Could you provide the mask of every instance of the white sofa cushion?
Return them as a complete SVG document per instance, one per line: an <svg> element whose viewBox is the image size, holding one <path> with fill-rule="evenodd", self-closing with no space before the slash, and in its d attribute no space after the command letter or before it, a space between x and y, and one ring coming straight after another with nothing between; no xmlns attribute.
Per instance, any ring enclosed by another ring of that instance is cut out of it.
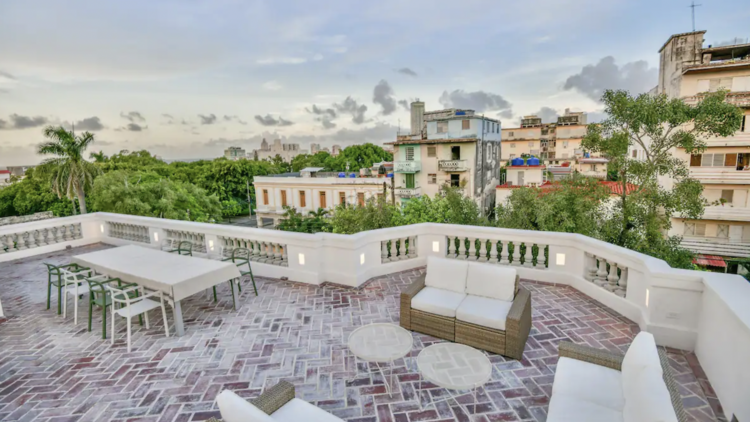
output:
<svg viewBox="0 0 750 422"><path fill-rule="evenodd" d="M653 335L650 333L642 331L635 338L629 347L624 357L622 365L623 381L623 391L626 398L637 386L634 385L637 378L642 371L646 370L654 372L661 376L663 373L655 341Z"/></svg>
<svg viewBox="0 0 750 422"><path fill-rule="evenodd" d="M458 320L498 330L505 330L507 316L514 302L505 301L478 296L467 295L456 311L455 315Z"/></svg>
<svg viewBox="0 0 750 422"><path fill-rule="evenodd" d="M624 422L622 412L584 400L572 395L553 393L548 409L546 422Z"/></svg>
<svg viewBox="0 0 750 422"><path fill-rule="evenodd" d="M490 264L470 263L468 269L466 291L467 294L512 302L515 296L515 281L517 273L516 269Z"/></svg>
<svg viewBox="0 0 750 422"><path fill-rule="evenodd" d="M343 422L343 420L315 406L300 399L295 398L285 404L272 414L273 421L278 422Z"/></svg>
<svg viewBox="0 0 750 422"><path fill-rule="evenodd" d="M622 389L622 373L617 370L571 358L561 357L558 361L555 373L552 392L553 397L559 394L576 397L617 411L622 411L625 405L625 400Z"/></svg>
<svg viewBox="0 0 750 422"><path fill-rule="evenodd" d="M275 422L273 418L244 399L229 390L223 390L217 397L216 401L220 411L222 418L225 422Z"/></svg>
<svg viewBox="0 0 750 422"><path fill-rule="evenodd" d="M663 375L650 369L641 371L634 381L634 390L626 395L623 413L625 422L677 422L677 417L672 404L669 392L663 380Z"/></svg>
<svg viewBox="0 0 750 422"><path fill-rule="evenodd" d="M411 308L418 310L447 317L455 317L457 309L466 296L463 292L459 293L453 291L430 287L425 287L411 300Z"/></svg>
<svg viewBox="0 0 750 422"><path fill-rule="evenodd" d="M429 256L427 260L427 271L425 281L426 286L452 291L460 293L465 293L466 287L466 280L468 269L468 264L466 261Z"/></svg>

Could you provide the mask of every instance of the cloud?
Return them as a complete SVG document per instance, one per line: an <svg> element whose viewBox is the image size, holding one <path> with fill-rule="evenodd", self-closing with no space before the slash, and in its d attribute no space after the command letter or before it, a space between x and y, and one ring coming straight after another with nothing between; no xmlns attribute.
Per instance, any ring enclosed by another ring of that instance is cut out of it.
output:
<svg viewBox="0 0 750 422"><path fill-rule="evenodd" d="M497 111L499 116L507 118L512 118L512 105L500 95L483 91L467 92L463 90L455 90L451 92L444 91L438 101L446 108L472 109L479 113L487 111Z"/></svg>
<svg viewBox="0 0 750 422"><path fill-rule="evenodd" d="M396 109L396 101L393 95L394 91L386 80L382 80L374 87L373 94L373 103L381 105L383 115L391 115Z"/></svg>
<svg viewBox="0 0 750 422"><path fill-rule="evenodd" d="M405 67L395 70L398 73L414 77L417 77L418 75L415 71L407 67Z"/></svg>
<svg viewBox="0 0 750 422"><path fill-rule="evenodd" d="M600 101L605 89L619 89L626 90L634 94L639 94L647 91L657 84L657 68L649 68L647 61L642 60L628 63L620 67L615 63L615 59L611 56L603 57L596 65L588 65L582 68L581 72L567 78L563 90L576 90L596 101Z"/></svg>
<svg viewBox="0 0 750 422"><path fill-rule="evenodd" d="M132 111L128 113L121 112L119 116L131 122L145 122L145 118L138 112L136 111Z"/></svg>
<svg viewBox="0 0 750 422"><path fill-rule="evenodd" d="M101 122L100 118L95 116L91 116L93 117L86 118L74 123L74 128L79 130L90 131L98 131L104 129L105 127Z"/></svg>
<svg viewBox="0 0 750 422"><path fill-rule="evenodd" d="M17 80L13 75L7 72L0 70L0 77L14 81Z"/></svg>
<svg viewBox="0 0 750 422"><path fill-rule="evenodd" d="M271 57L257 60L256 63L260 65L266 65L287 64L292 64L290 65L306 63L307 59L299 57Z"/></svg>
<svg viewBox="0 0 750 422"><path fill-rule="evenodd" d="M400 100L399 99L398 104L404 108L404 110L408 112L411 111L410 107L410 103L406 100Z"/></svg>
<svg viewBox="0 0 750 422"><path fill-rule="evenodd" d="M0 130L23 129L33 128L43 126L49 123L49 120L47 118L40 116L22 116L17 114L13 114L9 116L10 122L4 120L0 120Z"/></svg>
<svg viewBox="0 0 750 422"><path fill-rule="evenodd" d="M223 117L224 121L235 121L240 124L243 125L247 125L247 122L242 120L236 115L231 116L227 115L224 115Z"/></svg>
<svg viewBox="0 0 750 422"><path fill-rule="evenodd" d="M309 113L313 114L317 116L314 120L320 122L325 129L331 129L337 126L333 121L337 116L337 112L332 108L327 108L319 107L314 104L309 108L304 109Z"/></svg>
<svg viewBox="0 0 750 422"><path fill-rule="evenodd" d="M352 122L356 124L361 124L365 122L365 114L367 110L367 106L358 104L357 101L348 96L342 103L334 103L333 106L339 113L344 113L348 114L352 116Z"/></svg>
<svg viewBox="0 0 750 422"><path fill-rule="evenodd" d="M290 121L286 120L281 117L277 119L268 114L264 117L259 115L254 116L254 119L259 123L264 126L277 126L281 127L293 125L294 123Z"/></svg>
<svg viewBox="0 0 750 422"><path fill-rule="evenodd" d="M140 132L147 129L149 127L147 126L142 126L138 124L134 123L130 122L132 123L129 123L125 126L114 130L119 131L123 131Z"/></svg>
<svg viewBox="0 0 750 422"><path fill-rule="evenodd" d="M217 119L216 115L212 114L208 115L203 115L199 114L198 117L200 118L202 126L203 125L210 125L215 123Z"/></svg>
<svg viewBox="0 0 750 422"><path fill-rule="evenodd" d="M272 80L265 83L262 86L264 89L273 91L282 89L284 87L276 81Z"/></svg>
<svg viewBox="0 0 750 422"><path fill-rule="evenodd" d="M556 122L558 117L559 117L559 113L555 110L549 107L543 106L542 108L533 114L541 118L543 123L551 123Z"/></svg>

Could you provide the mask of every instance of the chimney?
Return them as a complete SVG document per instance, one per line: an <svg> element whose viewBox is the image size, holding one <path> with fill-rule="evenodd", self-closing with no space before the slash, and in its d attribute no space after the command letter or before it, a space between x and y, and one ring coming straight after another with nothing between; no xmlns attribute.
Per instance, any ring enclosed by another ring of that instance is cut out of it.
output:
<svg viewBox="0 0 750 422"><path fill-rule="evenodd" d="M425 103L418 100L411 103L411 134L421 134L424 126L424 121Z"/></svg>

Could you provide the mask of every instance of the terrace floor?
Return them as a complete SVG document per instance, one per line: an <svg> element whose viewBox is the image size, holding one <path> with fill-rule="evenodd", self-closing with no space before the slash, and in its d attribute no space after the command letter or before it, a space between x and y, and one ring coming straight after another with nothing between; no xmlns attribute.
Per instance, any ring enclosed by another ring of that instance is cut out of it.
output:
<svg viewBox="0 0 750 422"><path fill-rule="evenodd" d="M399 386L390 398L380 377L368 377L361 363L356 377L354 360L344 344L349 332L363 324L398 321L398 293L424 270L417 269L377 278L358 289L327 285L321 287L256 277L260 296L255 298L249 285L240 296L237 312L232 310L228 287L222 284L218 305L200 293L183 302L186 336L165 338L160 312L152 312L150 330L134 324L132 353L126 353L124 319L118 320L115 346L102 339L100 312L95 312L92 332L87 331L87 307L81 305L78 325L56 314L56 302L46 311L46 270L41 262L68 263L71 256L110 246L94 245L0 264L0 294L8 319L0 323L0 420L52 422L77 421L197 421L220 415L213 400L222 389L230 389L247 398L256 397L263 388L285 378L296 386L297 395L348 421L368 422L447 421L545 421L557 358L557 342L567 340L619 351L626 350L638 326L570 287L522 281L532 293L533 327L522 362L489 353L494 369L491 382L479 390L476 413L468 415L451 401L420 409L420 400L427 404L429 394L438 398L447 392L425 382L422 386L412 358L395 362ZM678 380L687 411L695 421L725 420L718 402L694 354L668 349L670 362ZM442 340L414 333L414 358L423 347ZM459 398L472 403L471 394Z"/></svg>

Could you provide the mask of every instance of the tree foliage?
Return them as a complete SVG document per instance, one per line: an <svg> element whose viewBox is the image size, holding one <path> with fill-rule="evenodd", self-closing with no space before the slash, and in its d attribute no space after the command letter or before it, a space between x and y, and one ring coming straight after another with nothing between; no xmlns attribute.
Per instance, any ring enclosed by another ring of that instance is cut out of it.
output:
<svg viewBox="0 0 750 422"><path fill-rule="evenodd" d="M326 218L328 211L320 207L317 211L310 211L308 217L304 216L294 208L286 206L284 215L285 219L280 222L278 229L286 231L307 233L330 232L332 228L330 221Z"/></svg>

